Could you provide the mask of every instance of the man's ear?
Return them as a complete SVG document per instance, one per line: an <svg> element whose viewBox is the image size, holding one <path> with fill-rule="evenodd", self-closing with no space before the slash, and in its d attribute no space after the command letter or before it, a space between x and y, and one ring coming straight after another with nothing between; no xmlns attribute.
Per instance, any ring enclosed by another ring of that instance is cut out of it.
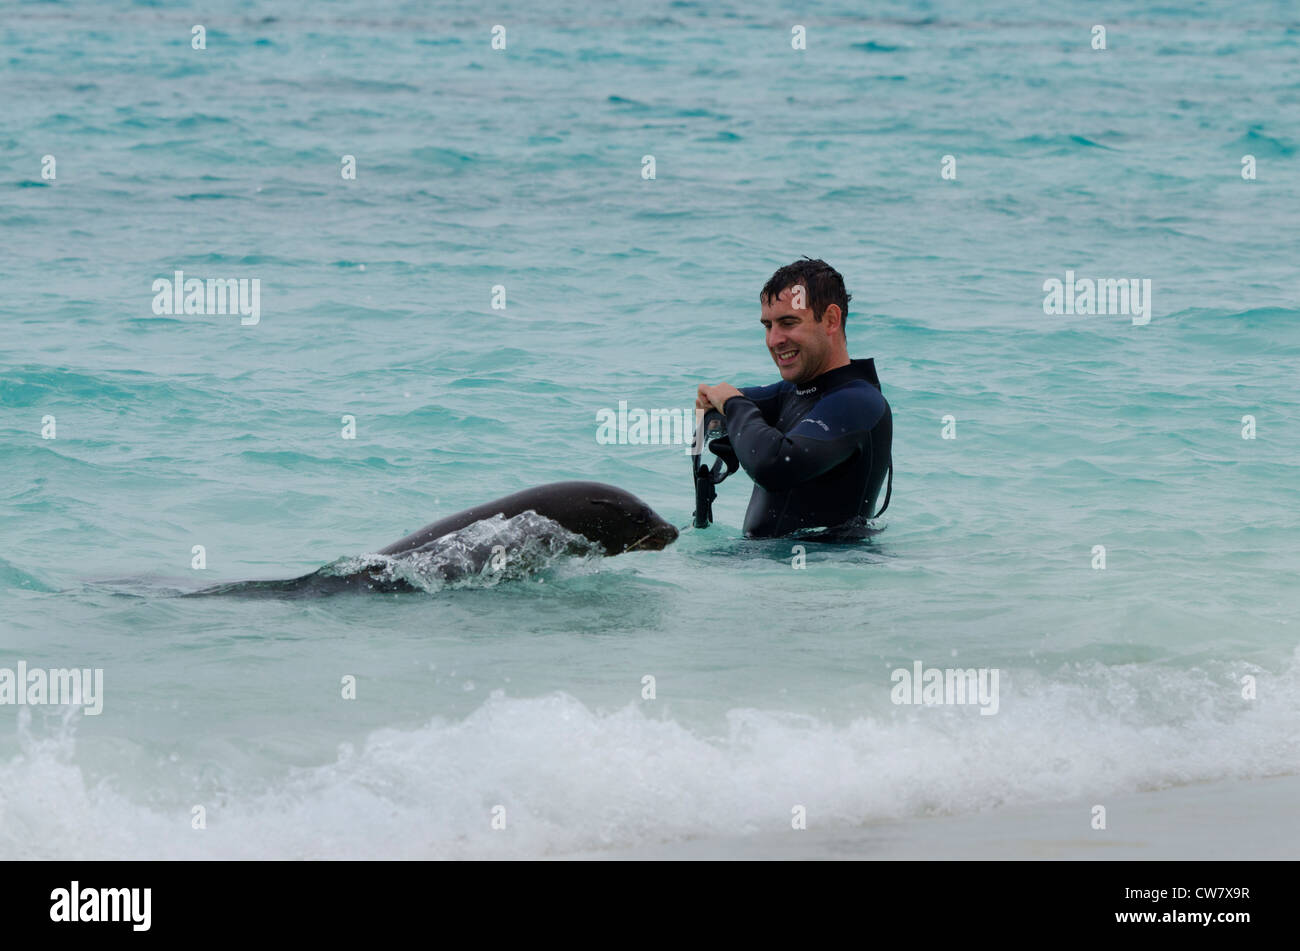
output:
<svg viewBox="0 0 1300 951"><path fill-rule="evenodd" d="M828 336L833 336L839 334L842 329L842 315L840 309L837 304L829 304L825 309L823 313L822 322L828 326L826 328Z"/></svg>

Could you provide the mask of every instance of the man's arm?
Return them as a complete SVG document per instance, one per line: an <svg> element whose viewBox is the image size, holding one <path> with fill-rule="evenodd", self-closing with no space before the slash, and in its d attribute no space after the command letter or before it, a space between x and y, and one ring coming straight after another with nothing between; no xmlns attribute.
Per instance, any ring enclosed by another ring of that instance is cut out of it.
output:
<svg viewBox="0 0 1300 951"><path fill-rule="evenodd" d="M777 383L743 388L739 388L740 395L752 401L758 408L764 421L770 425L775 423L780 411L780 395L785 384Z"/></svg>
<svg viewBox="0 0 1300 951"><path fill-rule="evenodd" d="M727 422L728 438L740 464L755 482L769 491L784 491L821 475L847 459L862 446L866 437L885 412L885 401L871 387L845 387L828 394L815 404L788 433L783 433L767 423L757 404L743 395L733 396L725 401L723 412Z"/></svg>
<svg viewBox="0 0 1300 951"><path fill-rule="evenodd" d="M771 424L775 422L780 412L780 397L785 384L779 383L738 389L727 382L714 385L700 384L697 389L696 409L705 410L715 409L721 412L726 401L735 396L742 396L752 401L757 405L764 420Z"/></svg>

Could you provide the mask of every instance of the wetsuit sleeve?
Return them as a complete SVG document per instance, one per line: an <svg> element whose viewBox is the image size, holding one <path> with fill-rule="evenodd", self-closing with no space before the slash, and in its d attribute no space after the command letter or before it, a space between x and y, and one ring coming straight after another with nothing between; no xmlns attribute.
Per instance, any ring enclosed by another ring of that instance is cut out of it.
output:
<svg viewBox="0 0 1300 951"><path fill-rule="evenodd" d="M838 389L817 402L789 432L784 433L767 423L757 404L745 396L730 398L724 406L729 440L741 465L754 481L769 491L784 491L823 474L842 462L863 446L871 431L887 410L885 402L872 387L863 386Z"/></svg>
<svg viewBox="0 0 1300 951"><path fill-rule="evenodd" d="M769 425L774 424L780 414L781 394L784 387L782 383L775 383L766 385L740 388L740 393L746 398L752 401L758 408L762 417Z"/></svg>

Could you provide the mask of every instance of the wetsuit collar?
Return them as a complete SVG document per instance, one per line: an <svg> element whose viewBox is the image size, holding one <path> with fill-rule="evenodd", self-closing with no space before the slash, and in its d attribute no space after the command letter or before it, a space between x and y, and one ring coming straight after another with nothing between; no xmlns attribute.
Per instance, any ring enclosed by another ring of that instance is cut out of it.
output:
<svg viewBox="0 0 1300 951"><path fill-rule="evenodd" d="M795 393L800 396L820 394L851 379L864 379L880 390L881 386L874 364L873 358L851 360L849 364L831 370L816 377L804 384L795 384Z"/></svg>

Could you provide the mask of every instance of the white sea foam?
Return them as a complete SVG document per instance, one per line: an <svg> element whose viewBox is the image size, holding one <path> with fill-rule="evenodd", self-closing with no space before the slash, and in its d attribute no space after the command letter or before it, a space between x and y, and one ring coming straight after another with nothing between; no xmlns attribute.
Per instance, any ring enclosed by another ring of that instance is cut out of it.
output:
<svg viewBox="0 0 1300 951"><path fill-rule="evenodd" d="M1188 783L1300 773L1300 666L1295 659L1277 676L1258 671L1258 699L1243 700L1232 677L1131 665L1078 667L1059 679L1013 678L998 716L985 718L960 709L902 707L839 725L779 711L732 709L718 736L687 728L647 702L610 712L595 712L565 693L515 699L497 691L463 721L434 720L415 729L378 729L358 748L342 746L334 763L299 770L272 784L257 778L205 801L207 829L191 829L191 803L160 805L122 791L115 776L91 781L76 763L78 742L70 729L40 740L20 724L21 752L0 765L0 857L490 857L559 855L713 837L759 837L789 832L792 807L805 806L810 830L851 829L907 817L968 813L999 806L1105 796ZM496 806L505 807L505 830L491 827Z"/></svg>

